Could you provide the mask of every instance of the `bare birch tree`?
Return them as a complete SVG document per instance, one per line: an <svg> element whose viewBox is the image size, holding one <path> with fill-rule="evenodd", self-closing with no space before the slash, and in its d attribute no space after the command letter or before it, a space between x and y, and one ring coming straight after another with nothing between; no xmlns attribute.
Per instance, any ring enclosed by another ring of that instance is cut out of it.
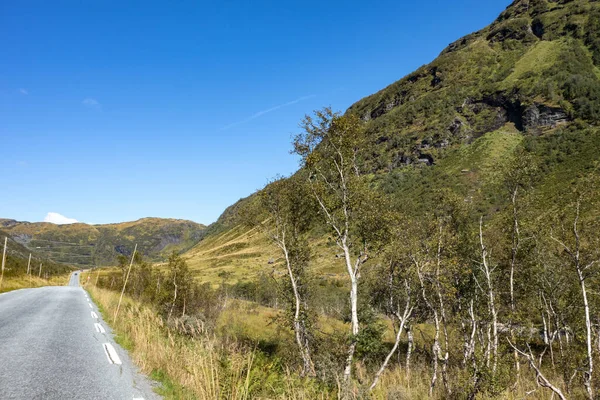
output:
<svg viewBox="0 0 600 400"><path fill-rule="evenodd" d="M575 214L571 231L569 238L560 238L555 236L554 232L551 232L551 239L556 242L567 257L570 265L575 273L580 291L584 317L585 328L586 368L583 374L583 382L587 395L590 400L594 399L594 389L592 383L594 368L593 333L591 314L591 308L588 295L587 280L591 273L591 269L600 261L598 258L592 258L590 254L584 254L585 250L582 244L582 238L580 230L581 196L576 200L575 210Z"/></svg>
<svg viewBox="0 0 600 400"><path fill-rule="evenodd" d="M395 331L395 340L393 345L376 373L368 390L373 390L378 383L381 376L389 364L394 354L397 352L403 332L406 330L408 335L413 335L409 328L410 319L416 306L416 302L413 295L413 276L408 265L397 260L396 255L390 255L388 268L386 272L381 271L377 290L372 294L375 302L382 302L381 307L383 311L392 321ZM408 371L410 360L410 354L413 348L408 348L407 353L406 371ZM409 346L413 345L412 344L409 337ZM385 279L385 283L380 281Z"/></svg>
<svg viewBox="0 0 600 400"><path fill-rule="evenodd" d="M481 262L479 268L483 275L485 280L485 285L482 289L487 295L487 299L488 311L490 319L490 324L487 330L488 339L486 353L486 365L489 369L490 363L493 376L496 372L498 360L498 311L496 305L496 292L494 278L494 272L495 268L490 265L489 255L488 250L484 241L483 230L483 217L481 217L479 224L479 240L481 252Z"/></svg>
<svg viewBox="0 0 600 400"><path fill-rule="evenodd" d="M530 347L528 345L528 351L527 353L517 348L513 343L509 341L509 343L514 350L520 355L526 358L531 368L535 371L536 377L536 383L541 387L548 388L562 400L566 400L565 396L559 388L550 382L548 378L542 373L541 368L542 361L545 351L541 353L539 357L539 361L537 361Z"/></svg>

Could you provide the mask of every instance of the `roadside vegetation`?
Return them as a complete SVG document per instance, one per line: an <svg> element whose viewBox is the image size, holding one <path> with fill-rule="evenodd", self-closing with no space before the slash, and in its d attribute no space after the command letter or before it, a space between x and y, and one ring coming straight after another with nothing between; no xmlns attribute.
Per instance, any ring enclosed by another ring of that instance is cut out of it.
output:
<svg viewBox="0 0 600 400"><path fill-rule="evenodd" d="M3 281L2 286L0 289L0 293L7 292L14 290L47 286L63 286L69 284L70 273L65 273L63 274L55 275L48 278L44 278L32 277L24 275L6 277Z"/></svg>

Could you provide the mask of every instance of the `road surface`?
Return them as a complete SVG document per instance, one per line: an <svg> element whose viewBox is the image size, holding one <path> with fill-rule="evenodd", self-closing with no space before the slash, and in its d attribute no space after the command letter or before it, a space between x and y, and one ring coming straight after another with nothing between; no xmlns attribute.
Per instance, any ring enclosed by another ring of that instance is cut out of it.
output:
<svg viewBox="0 0 600 400"><path fill-rule="evenodd" d="M26 289L0 294L0 399L40 399L49 400L88 399L108 400L157 399L157 395L152 392L152 384L147 378L137 373L126 352L113 341L109 328L102 320L99 312L86 293L79 285L79 272L71 275L69 286Z"/></svg>

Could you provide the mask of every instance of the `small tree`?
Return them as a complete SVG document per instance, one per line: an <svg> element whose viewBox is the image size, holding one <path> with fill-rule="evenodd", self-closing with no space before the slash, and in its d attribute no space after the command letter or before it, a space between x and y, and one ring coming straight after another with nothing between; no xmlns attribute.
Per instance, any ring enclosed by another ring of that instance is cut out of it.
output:
<svg viewBox="0 0 600 400"><path fill-rule="evenodd" d="M310 343L310 327L311 323L307 304L308 289L306 272L310 257L310 253L305 234L309 228L312 211L312 204L310 195L305 184L295 177L287 179L279 177L269 183L259 194L260 207L267 213L266 219L262 220L262 214L258 215L259 222L255 225L260 227L280 250L283 257L288 276L287 284L283 285L286 292L290 295L292 307L291 318L292 327L301 356L303 364L302 375L310 374L314 375L314 366L311 358Z"/></svg>
<svg viewBox="0 0 600 400"><path fill-rule="evenodd" d="M336 244L343 254L346 271L350 281L350 310L351 336L343 373L343 378L347 389L350 378L360 329L358 309L358 291L361 268L370 258L374 245L379 239L384 230L382 207L383 201L370 189L365 177L361 176L362 171L359 151L365 146L365 136L362 122L357 116L350 114L342 116L328 108L315 112L313 116L306 116L301 125L303 132L296 136L293 142L295 153L301 156L301 164L307 171L310 188L326 223L330 228Z"/></svg>
<svg viewBox="0 0 600 400"><path fill-rule="evenodd" d="M174 251L169 257L167 266L168 270L166 278L163 284L162 303L164 307L164 311L168 310L167 319L170 319L174 311L180 312L185 315L186 309L186 305L193 293L194 283L193 277L185 260L178 254Z"/></svg>
<svg viewBox="0 0 600 400"><path fill-rule="evenodd" d="M597 268L600 263L600 253L596 243L585 236L585 224L581 221L582 201L585 200L585 194L579 194L575 206L575 214L573 217L571 230L563 229L559 234L551 233L551 239L558 244L558 253L565 261L565 262L576 275L576 279L580 290L581 300L581 305L584 316L585 334L585 343L586 365L583 374L583 383L589 399L594 399L593 375L594 373L594 360L592 314L589 289L587 285L589 278L597 272Z"/></svg>
<svg viewBox="0 0 600 400"><path fill-rule="evenodd" d="M381 376L389 364L393 356L397 352L403 332L408 328L410 319L417 304L417 300L414 292L415 282L415 275L410 267L412 263L405 254L406 241L403 234L405 230L400 230L399 234L395 235L389 250L383 257L386 263L378 268L375 272L371 292L371 303L377 307L380 311L390 318L395 330L395 340L393 345L375 375L368 390L373 390L378 383ZM410 349L407 353L407 372L409 367Z"/></svg>

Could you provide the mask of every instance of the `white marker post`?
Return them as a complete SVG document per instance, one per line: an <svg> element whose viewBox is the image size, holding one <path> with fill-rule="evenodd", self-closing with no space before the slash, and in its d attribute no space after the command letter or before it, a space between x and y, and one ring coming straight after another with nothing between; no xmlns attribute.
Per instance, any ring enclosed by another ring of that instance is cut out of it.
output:
<svg viewBox="0 0 600 400"><path fill-rule="evenodd" d="M5 263L7 247L7 237L5 237L3 254L2 261L1 271L0 276L0 288L2 287L3 275L5 267Z"/></svg>

